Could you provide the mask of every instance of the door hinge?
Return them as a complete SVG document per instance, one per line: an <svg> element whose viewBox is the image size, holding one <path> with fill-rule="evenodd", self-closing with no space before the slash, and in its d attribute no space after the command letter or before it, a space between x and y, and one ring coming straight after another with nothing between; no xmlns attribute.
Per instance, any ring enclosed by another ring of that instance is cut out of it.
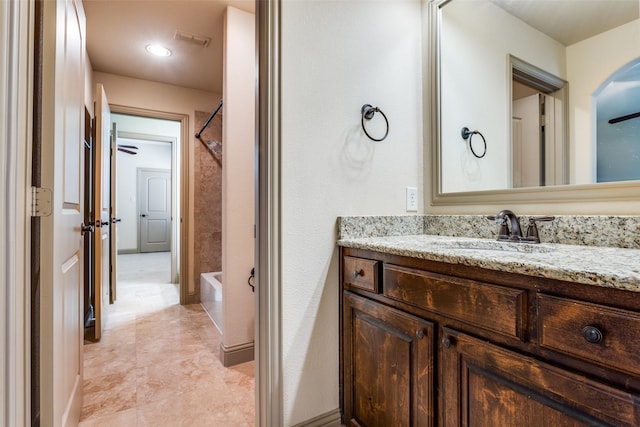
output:
<svg viewBox="0 0 640 427"><path fill-rule="evenodd" d="M52 192L50 189L38 187L31 187L32 198L31 199L31 217L43 217L50 216L52 212Z"/></svg>

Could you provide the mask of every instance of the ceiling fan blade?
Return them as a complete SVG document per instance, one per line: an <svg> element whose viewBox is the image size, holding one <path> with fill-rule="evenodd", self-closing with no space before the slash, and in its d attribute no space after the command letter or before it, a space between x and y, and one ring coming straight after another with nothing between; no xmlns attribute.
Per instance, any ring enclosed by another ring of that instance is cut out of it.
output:
<svg viewBox="0 0 640 427"><path fill-rule="evenodd" d="M117 150L128 154L134 155L138 154L137 152L126 149L119 146L118 145Z"/></svg>

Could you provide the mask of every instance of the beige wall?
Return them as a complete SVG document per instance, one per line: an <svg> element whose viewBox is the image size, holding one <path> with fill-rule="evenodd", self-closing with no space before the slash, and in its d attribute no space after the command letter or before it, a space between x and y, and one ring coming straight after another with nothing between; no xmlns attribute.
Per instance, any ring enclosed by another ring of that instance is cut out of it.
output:
<svg viewBox="0 0 640 427"><path fill-rule="evenodd" d="M222 194L222 240L223 304L224 327L222 345L229 350L254 342L254 320L255 296L247 282L254 264L255 242L254 231L255 219L255 92L255 18L253 14L229 7L226 13L225 26L223 88L224 96Z"/></svg>
<svg viewBox="0 0 640 427"><path fill-rule="evenodd" d="M93 72L93 84L103 83L110 104L180 114L188 116L189 135L194 135L196 131L194 115L196 110L205 111L212 111L217 105L221 96L220 94L159 83L99 72ZM195 295L195 283L193 279L194 236L193 197L195 185L194 164L194 138L189 138L186 142L189 146L189 174L188 178L189 198L189 226L188 234L191 244L188 255L191 260L189 270L186 275L189 293Z"/></svg>
<svg viewBox="0 0 640 427"><path fill-rule="evenodd" d="M396 215L405 213L405 190L407 186L419 187L422 179L422 144L421 6L418 0L354 1L316 1L282 1L281 90L281 179L282 309L283 425L294 425L338 408L338 265L336 243L336 217L340 215ZM365 103L379 106L389 119L389 136L382 142L372 142L362 132L360 110Z"/></svg>

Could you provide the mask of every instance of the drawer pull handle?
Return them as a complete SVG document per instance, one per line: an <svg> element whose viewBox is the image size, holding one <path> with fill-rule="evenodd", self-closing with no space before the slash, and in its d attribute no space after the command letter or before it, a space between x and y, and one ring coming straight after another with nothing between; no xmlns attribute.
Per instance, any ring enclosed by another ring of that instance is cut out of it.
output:
<svg viewBox="0 0 640 427"><path fill-rule="evenodd" d="M450 338L443 338L442 343L443 347L448 349L449 348L451 347L452 343Z"/></svg>
<svg viewBox="0 0 640 427"><path fill-rule="evenodd" d="M423 339L425 337L425 333L423 329L419 329L416 331L416 335L418 339Z"/></svg>
<svg viewBox="0 0 640 427"><path fill-rule="evenodd" d="M589 325L589 326L584 327L582 330L582 335L586 341L593 344L601 342L603 338L603 335L601 331L597 328Z"/></svg>
<svg viewBox="0 0 640 427"><path fill-rule="evenodd" d="M353 273L353 277L356 278L359 276L364 276L364 270L362 269L358 270L355 270Z"/></svg>

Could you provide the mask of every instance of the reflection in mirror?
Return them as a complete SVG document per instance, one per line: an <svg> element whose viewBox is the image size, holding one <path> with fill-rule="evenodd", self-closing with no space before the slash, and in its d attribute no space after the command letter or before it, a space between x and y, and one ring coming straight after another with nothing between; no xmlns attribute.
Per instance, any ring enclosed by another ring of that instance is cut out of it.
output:
<svg viewBox="0 0 640 427"><path fill-rule="evenodd" d="M585 2L566 0L541 1L533 0L432 0L437 10L438 37L437 68L438 84L437 123L438 155L438 194L568 184L586 184L600 181L637 180L640 176L628 174L599 179L597 170L607 161L615 170L620 164L617 159L602 160L620 141L618 129L614 130L607 143L599 144L600 126L596 126L596 94L606 94L603 85L615 81L627 98L640 99L640 93L630 89L640 87L638 68L628 66L640 58L640 23L637 0L596 0ZM479 130L486 137L488 154L482 159L475 158L459 135L462 127ZM550 76L543 86L534 84L539 78L530 79L520 70L525 63L535 76ZM522 83L532 92L528 107L518 94ZM639 117L627 122L638 148L637 138ZM538 117L530 127L522 118L527 107ZM635 80L630 77L611 77L624 67L634 70ZM631 113L640 112L640 105L623 107ZM613 100L611 105L625 103Z"/></svg>
<svg viewBox="0 0 640 427"><path fill-rule="evenodd" d="M568 105L566 101L567 85L565 81L525 62L510 56L510 67L512 75L511 90L512 95L511 110L512 188L565 184L566 183L567 131L566 121Z"/></svg>
<svg viewBox="0 0 640 427"><path fill-rule="evenodd" d="M616 72L602 86L596 93L597 131L597 182L604 182L640 179L640 59L637 59Z"/></svg>

